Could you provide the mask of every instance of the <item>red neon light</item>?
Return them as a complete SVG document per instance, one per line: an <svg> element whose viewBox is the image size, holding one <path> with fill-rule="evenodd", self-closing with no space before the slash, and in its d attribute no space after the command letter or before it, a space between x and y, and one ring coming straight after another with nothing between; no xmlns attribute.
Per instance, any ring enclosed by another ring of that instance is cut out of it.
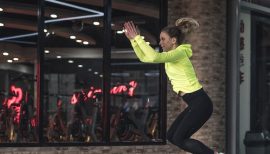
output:
<svg viewBox="0 0 270 154"><path fill-rule="evenodd" d="M100 89L94 89L94 87L91 87L87 95L88 98L96 98L95 94L102 93L102 90Z"/></svg>
<svg viewBox="0 0 270 154"><path fill-rule="evenodd" d="M111 94L115 94L127 91L127 87L124 85L119 85L121 86L116 86L112 88L110 92Z"/></svg>
<svg viewBox="0 0 270 154"><path fill-rule="evenodd" d="M101 89L97 89L93 92L96 93L102 93L102 90Z"/></svg>
<svg viewBox="0 0 270 154"><path fill-rule="evenodd" d="M133 87L137 87L137 82L135 81L130 81L129 84L130 85Z"/></svg>
<svg viewBox="0 0 270 154"><path fill-rule="evenodd" d="M7 100L7 105L9 109L11 105L15 103L16 99L17 98L13 96L13 97Z"/></svg>
<svg viewBox="0 0 270 154"><path fill-rule="evenodd" d="M134 91L137 86L137 82L133 81L132 80L129 84L131 87L129 89L128 95L130 96L134 96Z"/></svg>
<svg viewBox="0 0 270 154"><path fill-rule="evenodd" d="M89 98L93 97L94 93L92 90L90 90L87 95L88 99Z"/></svg>
<svg viewBox="0 0 270 154"><path fill-rule="evenodd" d="M76 94L73 94L71 100L71 104L75 104L79 101L78 100L76 96Z"/></svg>
<svg viewBox="0 0 270 154"><path fill-rule="evenodd" d="M133 81L132 81L128 83L130 84L129 85L132 87L127 88L127 86L125 85L116 86L111 89L110 93L112 94L116 94L120 93L125 92L128 90L128 95L130 96L134 96L134 91L137 86L137 82Z"/></svg>
<svg viewBox="0 0 270 154"><path fill-rule="evenodd" d="M15 103L18 104L19 104L22 99L23 95L22 89L20 88L16 88L13 84L10 89L11 89L12 94L16 95L11 97L13 98L8 99L7 103L8 107L9 109L11 105Z"/></svg>
<svg viewBox="0 0 270 154"><path fill-rule="evenodd" d="M20 110L21 112L21 102L23 98L23 92L22 88L16 87L13 85L10 86L10 91L12 95L12 97L10 98L5 98L2 104L3 104L3 105L8 107L9 110L10 108L14 116L12 120L13 120L14 123L18 124L20 121L21 115ZM28 99L26 96L25 100L29 100ZM16 105L12 105L12 104L16 104ZM17 105L18 103L20 105ZM23 113L21 114L26 114L24 113ZM27 95L27 93L25 94Z"/></svg>
<svg viewBox="0 0 270 154"><path fill-rule="evenodd" d="M136 81L130 81L128 85L130 86L128 89L128 86L124 85L115 86L111 88L110 93L111 94L115 94L127 92L128 95L130 96L134 96L134 91L137 86L138 85ZM102 93L102 89L95 89L94 87L90 87L90 89L87 93L87 95L85 91L81 90L81 93L79 94L82 94L84 102L85 101L87 101L87 99L92 99L90 98L95 99L97 97L96 94L100 94ZM78 101L79 95L73 94L71 100L71 104L75 104L79 102Z"/></svg>

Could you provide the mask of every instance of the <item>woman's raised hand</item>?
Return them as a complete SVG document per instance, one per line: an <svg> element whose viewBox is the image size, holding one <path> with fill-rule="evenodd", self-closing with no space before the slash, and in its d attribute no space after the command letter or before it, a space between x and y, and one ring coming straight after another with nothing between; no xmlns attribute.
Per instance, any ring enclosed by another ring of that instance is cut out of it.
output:
<svg viewBox="0 0 270 154"><path fill-rule="evenodd" d="M139 33L138 29L137 29L132 21L127 21L129 22L125 22L124 25L124 30L125 34L128 39L134 39L135 37L135 36L139 35Z"/></svg>

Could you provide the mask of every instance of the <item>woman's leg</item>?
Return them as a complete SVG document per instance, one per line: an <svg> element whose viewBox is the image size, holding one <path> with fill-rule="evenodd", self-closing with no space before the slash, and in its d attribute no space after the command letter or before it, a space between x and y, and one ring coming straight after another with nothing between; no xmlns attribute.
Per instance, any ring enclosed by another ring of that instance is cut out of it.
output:
<svg viewBox="0 0 270 154"><path fill-rule="evenodd" d="M174 144L183 149L189 152L196 154L214 154L213 150L212 150L202 143L200 141L193 139L189 138L200 128L201 128L204 123L208 120L211 115L213 109L212 107L212 103L208 96L205 94L206 95L201 95L198 97L193 98L188 100L184 100L189 104L189 107L181 117L178 123L173 126L175 127L171 128L175 131L174 132L170 132L170 141Z"/></svg>
<svg viewBox="0 0 270 154"><path fill-rule="evenodd" d="M168 131L167 132L167 138L172 144L173 142L172 140L175 132L183 119L188 112L189 111L189 107L188 107L183 111L181 112L171 125Z"/></svg>

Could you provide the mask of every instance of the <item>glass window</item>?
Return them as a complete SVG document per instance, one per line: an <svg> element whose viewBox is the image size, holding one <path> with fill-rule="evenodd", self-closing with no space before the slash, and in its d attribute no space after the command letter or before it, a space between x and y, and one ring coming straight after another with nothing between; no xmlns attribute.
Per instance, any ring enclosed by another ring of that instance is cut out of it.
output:
<svg viewBox="0 0 270 154"><path fill-rule="evenodd" d="M131 63L126 61L124 68L121 63L113 63L114 68L111 73L111 96L110 111L111 115L110 126L111 126L110 133L110 138L112 142L153 142L161 141L160 123L160 105L159 86L159 73L157 65L147 65L136 62Z"/></svg>
<svg viewBox="0 0 270 154"><path fill-rule="evenodd" d="M270 56L269 52L270 48L270 17L259 15L253 15L253 27L254 31L253 36L254 34L253 45L253 55L252 57L255 62L253 65L253 80L252 102L252 117L254 117L251 122L252 126L251 125L252 130L259 131L270 131L270 122L269 124L270 116L270 79L270 59L269 61Z"/></svg>
<svg viewBox="0 0 270 154"><path fill-rule="evenodd" d="M128 1L112 0L112 22L111 27L112 31L111 62L111 88L110 95L111 93L110 108L110 141L113 142L162 142L162 135L161 126L165 123L161 117L160 102L161 102L160 89L160 64L155 64L143 63L139 61L134 52L129 41L125 36L123 32L123 25L125 21L132 21L137 25L140 30L140 33L151 46L157 50L159 50L158 45L159 31L160 27L159 8L160 1L154 0L140 1L132 0Z"/></svg>
<svg viewBox="0 0 270 154"><path fill-rule="evenodd" d="M34 143L38 142L38 117L37 102L38 98L37 87L37 44L37 1L31 1L5 0L1 2L0 9L0 84L0 143Z"/></svg>
<svg viewBox="0 0 270 154"><path fill-rule="evenodd" d="M161 96L161 68L159 64L150 64L142 63L138 60L131 47L130 43L124 35L122 29L124 21L133 20L135 24L139 26L141 34L152 47L159 51L158 45L159 31L161 22L159 8L161 0L148 0L144 1L130 0L112 0L112 12L110 12L110 5L103 6L103 1L83 0L46 0L42 1L32 0L23 1L19 0L1 0L0 11L0 115L0 142L8 145L14 143L46 145L61 145L65 144L76 145L88 145L93 143L100 144L109 144L117 142L152 142L164 142L165 132L165 109L161 110L161 101L163 92ZM44 10L44 16L38 20L38 9ZM45 27L41 30L44 35L38 34L38 24ZM44 23L40 23L41 19L44 18Z"/></svg>
<svg viewBox="0 0 270 154"><path fill-rule="evenodd" d="M244 1L256 4L266 7L270 7L270 1L264 0L241 0Z"/></svg>
<svg viewBox="0 0 270 154"><path fill-rule="evenodd" d="M103 74L102 70L103 60L103 20L104 16L103 11L103 7L90 1L78 3L65 1L46 1L45 6L45 27L44 31L45 35L44 66L44 96L43 100L45 105L44 114L44 141L50 143L64 142L75 143L90 143L103 141L102 133L103 131L102 108L103 104L102 100L102 82Z"/></svg>

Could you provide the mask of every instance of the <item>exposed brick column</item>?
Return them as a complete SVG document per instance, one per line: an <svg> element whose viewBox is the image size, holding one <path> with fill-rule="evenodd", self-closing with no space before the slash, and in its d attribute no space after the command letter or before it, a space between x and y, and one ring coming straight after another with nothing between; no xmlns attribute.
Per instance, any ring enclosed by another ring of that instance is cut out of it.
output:
<svg viewBox="0 0 270 154"><path fill-rule="evenodd" d="M217 148L220 150L224 150L225 146L225 92L226 48L226 0L168 0L168 24L174 24L175 20L182 17L194 17L200 24L200 28L194 33L189 36L188 41L193 45L193 56L192 60L198 77L203 85L204 88L211 98L214 104L214 112L211 118L193 137L200 140L211 147ZM185 106L183 102L179 105L181 101L171 89L170 83L168 83L168 127L174 119Z"/></svg>

